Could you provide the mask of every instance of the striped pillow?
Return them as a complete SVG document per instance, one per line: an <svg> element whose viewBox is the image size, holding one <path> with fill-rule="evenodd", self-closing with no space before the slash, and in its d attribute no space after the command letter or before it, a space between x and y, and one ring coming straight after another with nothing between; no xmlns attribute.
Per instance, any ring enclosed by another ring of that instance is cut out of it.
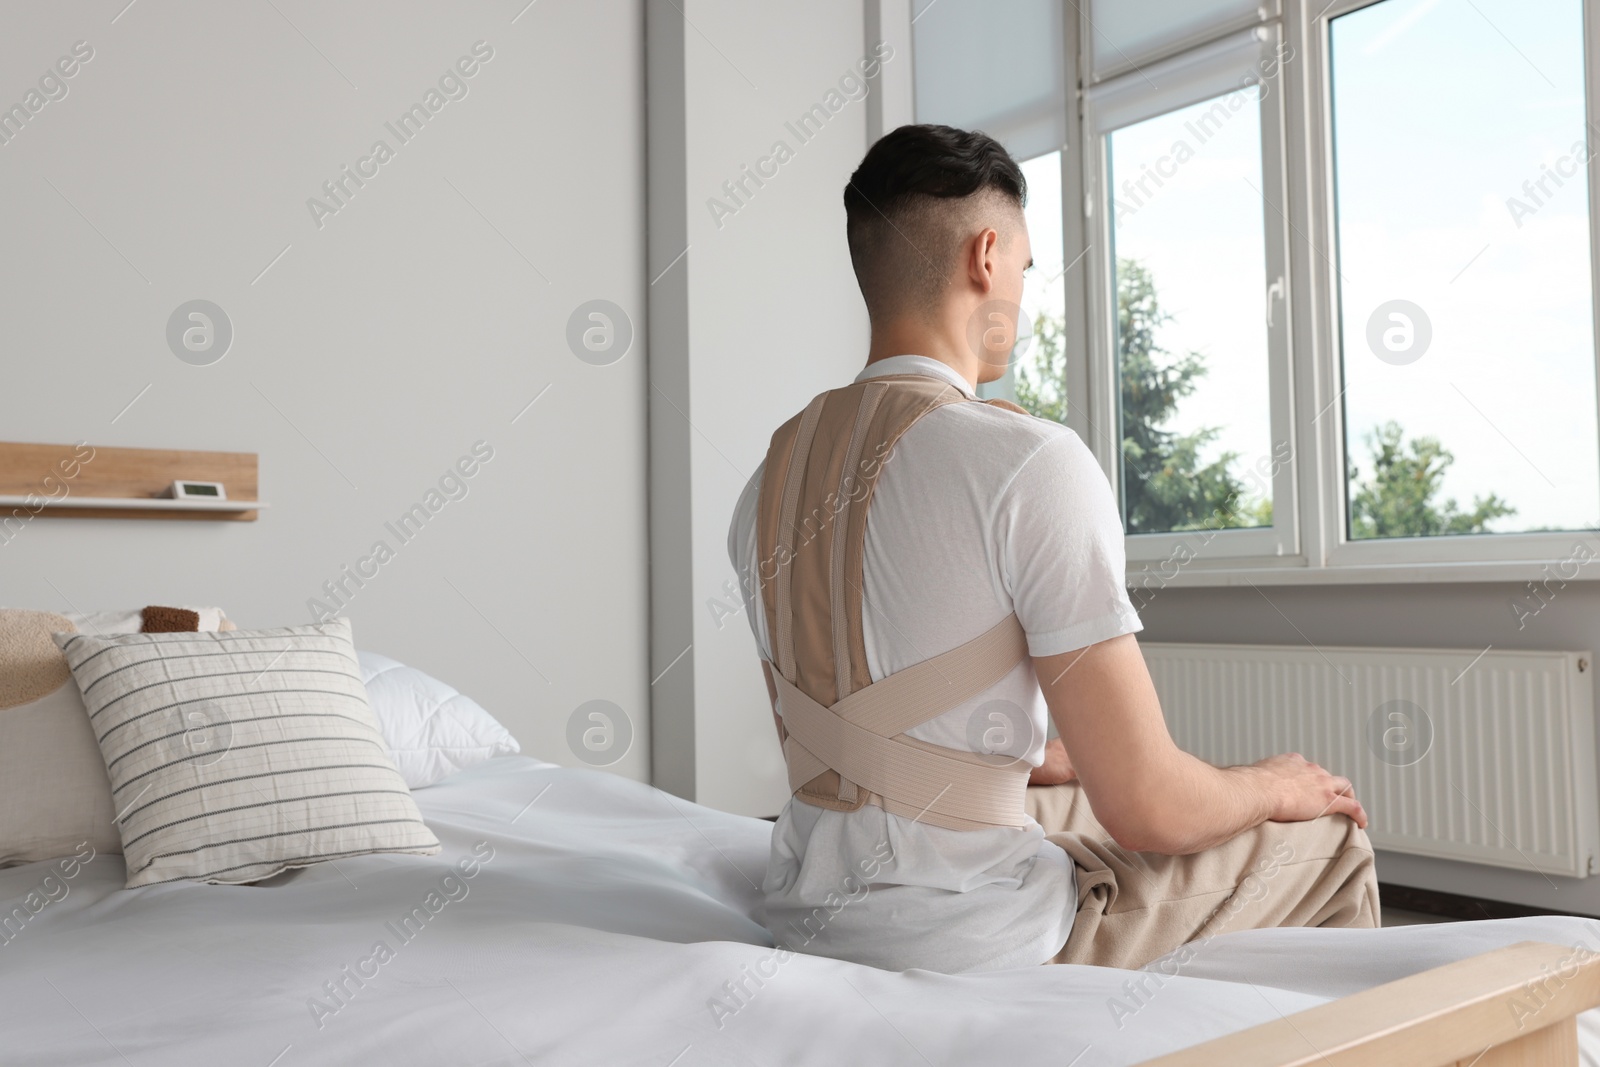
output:
<svg viewBox="0 0 1600 1067"><path fill-rule="evenodd" d="M421 818L408 789L387 753L361 678L347 619L269 630L210 633L140 633L105 637L62 633L53 635L71 667L108 771L127 870L127 888L184 879L229 884L256 882L292 867L374 852L438 853L441 846Z"/></svg>

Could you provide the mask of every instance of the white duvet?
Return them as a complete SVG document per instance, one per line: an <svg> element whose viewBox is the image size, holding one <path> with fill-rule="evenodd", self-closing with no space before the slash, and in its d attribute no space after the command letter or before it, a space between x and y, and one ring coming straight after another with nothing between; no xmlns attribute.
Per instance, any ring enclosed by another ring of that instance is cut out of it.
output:
<svg viewBox="0 0 1600 1067"><path fill-rule="evenodd" d="M505 756L415 794L421 811L445 847L440 857L366 857L295 871L254 887L171 884L124 891L121 857L96 856L67 876L59 862L0 870L0 909L24 908L0 942L0 1065L389 1065L638 1064L656 1067L805 1064L1129 1064L1493 947L1529 939L1600 948L1600 922L1547 918L1364 931L1260 931L1218 937L1174 979L1084 967L1046 967L971 976L886 972L814 957L777 955L754 917L771 824L705 809L619 777ZM1595 1064L1596 1030L1585 1026L1585 1063Z"/></svg>

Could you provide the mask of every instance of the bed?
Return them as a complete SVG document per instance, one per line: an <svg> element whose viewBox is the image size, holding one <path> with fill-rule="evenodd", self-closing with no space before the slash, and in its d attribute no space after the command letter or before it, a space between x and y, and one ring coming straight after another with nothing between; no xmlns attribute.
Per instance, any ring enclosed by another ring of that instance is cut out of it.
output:
<svg viewBox="0 0 1600 1067"><path fill-rule="evenodd" d="M1134 1064L1242 1031L1263 1034L1330 1000L1521 942L1600 948L1600 921L1555 917L1362 931L1258 931L1218 937L1171 978L1153 963L1146 973L1059 966L968 976L886 972L815 957L780 957L754 917L771 824L711 810L604 772L557 767L526 756L501 756L415 793L417 804L444 847L439 856L373 855L297 869L249 887L180 882L126 890L121 856L100 854L82 863L0 947L0 1061L9 1067L224 1063L279 1067L319 1064L645 1064L667 1067L748 1064ZM10 914L54 869L38 862L0 870L0 907ZM1591 1010L1578 1017L1583 1063L1600 1066L1600 1024ZM1230 1062L1191 1052L1173 1063Z"/></svg>

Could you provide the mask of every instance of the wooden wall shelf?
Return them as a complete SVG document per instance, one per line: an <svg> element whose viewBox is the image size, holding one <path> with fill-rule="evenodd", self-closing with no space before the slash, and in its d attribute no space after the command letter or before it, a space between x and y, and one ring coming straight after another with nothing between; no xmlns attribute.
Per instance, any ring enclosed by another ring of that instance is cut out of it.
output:
<svg viewBox="0 0 1600 1067"><path fill-rule="evenodd" d="M208 511L221 513L251 511L267 508L270 504L260 501L146 499L138 498L133 499L104 497L90 498L66 497L54 502L48 507L58 509L164 510L169 511ZM32 502L29 497L20 495L0 495L0 508L26 506Z"/></svg>
<svg viewBox="0 0 1600 1067"><path fill-rule="evenodd" d="M0 442L0 522L28 517L152 519L218 521L255 521L266 504L258 500L258 456L254 453L209 452ZM173 480L222 482L229 500L177 500L163 497Z"/></svg>

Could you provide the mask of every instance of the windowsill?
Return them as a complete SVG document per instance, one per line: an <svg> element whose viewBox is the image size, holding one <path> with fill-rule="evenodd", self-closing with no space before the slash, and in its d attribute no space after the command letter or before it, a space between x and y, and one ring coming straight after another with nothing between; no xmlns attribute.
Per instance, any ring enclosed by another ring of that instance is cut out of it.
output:
<svg viewBox="0 0 1600 1067"><path fill-rule="evenodd" d="M1130 589L1201 588L1302 585L1306 586L1513 582L1520 583L1545 581L1552 559L1510 561L1362 564L1312 567L1303 560L1286 560L1280 563L1250 562L1200 564L1194 561L1180 568L1175 576L1166 577L1158 569L1162 563L1155 561L1128 564L1126 575ZM1565 579L1569 582L1600 581L1600 567L1586 566L1576 568L1577 573Z"/></svg>

